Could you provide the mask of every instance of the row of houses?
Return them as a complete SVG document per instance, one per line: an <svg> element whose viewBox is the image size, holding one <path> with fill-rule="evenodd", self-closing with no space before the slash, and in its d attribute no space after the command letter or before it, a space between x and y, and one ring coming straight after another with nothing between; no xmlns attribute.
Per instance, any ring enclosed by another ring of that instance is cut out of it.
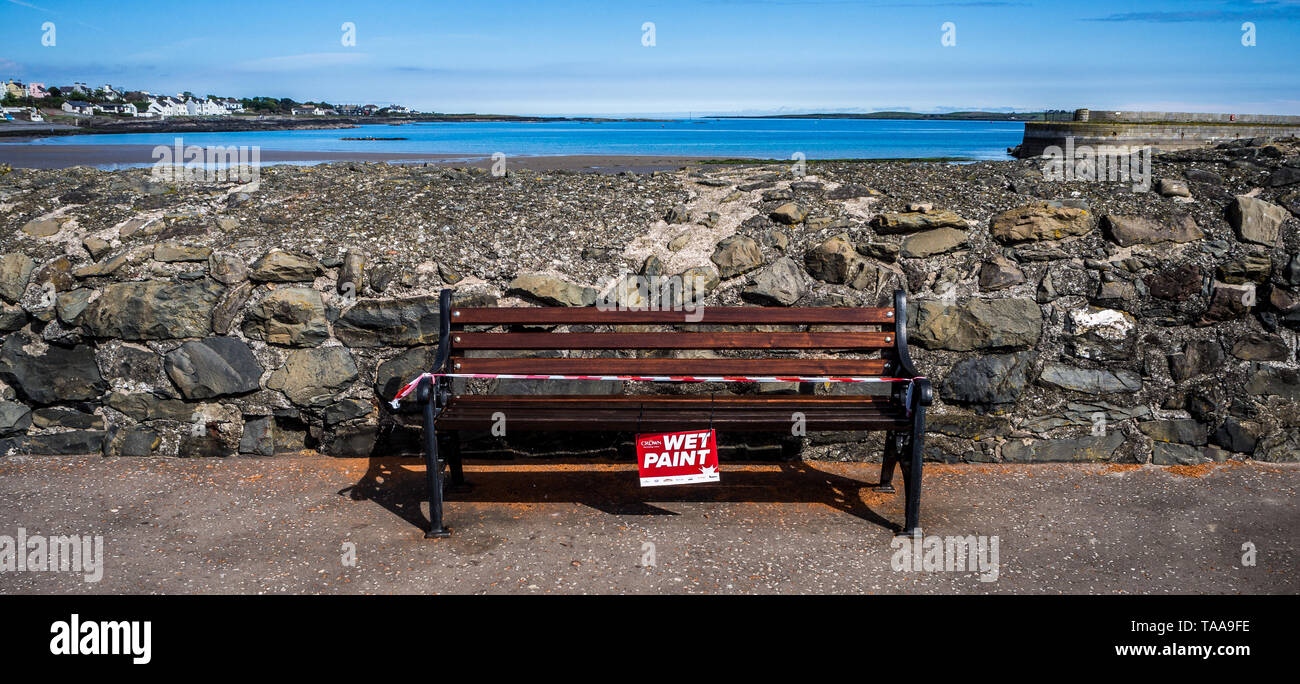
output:
<svg viewBox="0 0 1300 684"><path fill-rule="evenodd" d="M109 83L94 89L81 81L68 86L57 86L58 94L68 99L62 106L63 111L78 115L91 115L99 113L146 117L187 116L218 116L241 113L245 110L241 102L232 98L214 98L204 99L182 96L155 96L146 91L124 91L116 89ZM292 108L291 115L315 115L372 116L379 113L400 114L415 113L411 108L395 104L383 108L373 104L355 105L348 104L333 108L310 105ZM43 83L24 83L11 79L4 86L4 92L15 97L41 99L51 95ZM100 102L93 103L76 97L91 95ZM147 107L142 108L135 103L148 102Z"/></svg>
<svg viewBox="0 0 1300 684"><path fill-rule="evenodd" d="M81 100L66 100L62 106L63 111L76 115L92 115L99 113L140 117L195 116L221 116L244 112L244 106L236 99L206 99L165 96L147 98L147 106L142 110L132 102L92 103Z"/></svg>

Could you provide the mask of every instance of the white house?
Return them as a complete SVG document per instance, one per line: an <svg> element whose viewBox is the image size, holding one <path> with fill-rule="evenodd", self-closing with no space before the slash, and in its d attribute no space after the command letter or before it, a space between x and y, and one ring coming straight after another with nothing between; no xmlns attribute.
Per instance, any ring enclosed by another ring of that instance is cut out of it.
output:
<svg viewBox="0 0 1300 684"><path fill-rule="evenodd" d="M62 106L62 110L77 115L93 115L97 107L88 102L75 100L66 100Z"/></svg>
<svg viewBox="0 0 1300 684"><path fill-rule="evenodd" d="M126 115L134 117L138 115L138 109L133 103L105 103L99 106L99 109L105 113L120 114Z"/></svg>
<svg viewBox="0 0 1300 684"><path fill-rule="evenodd" d="M244 113L244 107L240 101L232 98L222 99L217 101L228 113Z"/></svg>
<svg viewBox="0 0 1300 684"><path fill-rule="evenodd" d="M188 115L188 109L182 101L176 98L168 96L162 96L155 98L150 98L148 106L146 110L146 116L181 116Z"/></svg>
<svg viewBox="0 0 1300 684"><path fill-rule="evenodd" d="M225 108L214 101L206 99L189 99L184 102L188 115L193 116L202 116L225 115L230 114Z"/></svg>

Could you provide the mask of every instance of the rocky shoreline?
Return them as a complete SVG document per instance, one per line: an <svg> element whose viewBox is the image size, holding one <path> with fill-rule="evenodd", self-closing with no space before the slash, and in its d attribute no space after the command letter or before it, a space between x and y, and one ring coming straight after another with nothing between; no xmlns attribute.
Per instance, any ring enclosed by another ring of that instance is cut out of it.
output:
<svg viewBox="0 0 1300 684"><path fill-rule="evenodd" d="M935 383L940 399L929 424L928 457L951 462L1099 461L1188 464L1237 458L1300 461L1300 219L1300 154L1294 141L1259 141L1155 156L1153 192L1135 192L1128 183L1046 181L1035 160L971 163L808 163L806 177L794 178L788 165L690 165L679 171L612 175L519 171L497 178L480 169L353 162L263 168L257 182L162 183L146 170L19 169L0 172L0 454L224 455L314 451L343 457L415 451L415 417L389 409L383 399L431 360L437 327L436 291L453 285L463 302L589 305L600 289L631 273L704 275L708 304L885 305L896 286L911 293L915 361ZM793 441L731 439L731 457L878 458L880 437L830 434ZM473 435L471 452L616 452L619 440L583 441L561 435L522 444ZM712 391L790 391L793 387L716 388ZM495 391L540 391L502 380Z"/></svg>

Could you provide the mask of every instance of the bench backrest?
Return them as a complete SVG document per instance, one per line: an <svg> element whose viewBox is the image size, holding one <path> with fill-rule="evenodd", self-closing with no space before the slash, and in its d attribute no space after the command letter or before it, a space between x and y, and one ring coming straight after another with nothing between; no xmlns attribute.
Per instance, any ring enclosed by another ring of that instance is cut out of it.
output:
<svg viewBox="0 0 1300 684"><path fill-rule="evenodd" d="M913 377L917 375L908 356L906 333L906 294L896 290L893 307L701 307L690 312L643 309L605 310L595 307L452 307L451 289L442 291L442 335L436 372L522 374L859 376ZM879 358L814 357L714 358L544 358L521 356L480 358L464 355L466 350L612 350L747 350L759 352L771 350L880 352ZM674 326L673 331L540 332L517 329L529 326L648 326ZM725 331L726 326L871 327L878 330L810 330L794 332Z"/></svg>

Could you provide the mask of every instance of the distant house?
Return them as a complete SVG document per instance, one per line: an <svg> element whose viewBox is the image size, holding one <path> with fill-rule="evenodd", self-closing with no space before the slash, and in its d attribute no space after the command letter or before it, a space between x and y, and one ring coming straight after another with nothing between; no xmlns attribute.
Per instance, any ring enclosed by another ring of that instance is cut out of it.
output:
<svg viewBox="0 0 1300 684"><path fill-rule="evenodd" d="M27 97L27 88L21 81L15 81L11 79L5 85L5 95L9 95L18 98Z"/></svg>
<svg viewBox="0 0 1300 684"><path fill-rule="evenodd" d="M231 98L217 100L218 104L231 114L244 112L244 106L240 101Z"/></svg>
<svg viewBox="0 0 1300 684"><path fill-rule="evenodd" d="M361 107L357 105L340 105L335 109L340 114L346 116L359 116L364 114Z"/></svg>
<svg viewBox="0 0 1300 684"><path fill-rule="evenodd" d="M62 110L75 115L93 115L97 107L89 102L77 100L68 100L63 103Z"/></svg>
<svg viewBox="0 0 1300 684"><path fill-rule="evenodd" d="M413 113L413 110L405 106L394 104L386 108L389 113L398 114L408 114Z"/></svg>
<svg viewBox="0 0 1300 684"><path fill-rule="evenodd" d="M119 99L121 97L121 93L117 91L109 84L106 84L96 92L104 99L112 101Z"/></svg>
<svg viewBox="0 0 1300 684"><path fill-rule="evenodd" d="M183 116L188 114L188 109L182 101L176 98L169 96L162 96L155 98L151 98L145 112L145 116L157 116L161 117L172 116Z"/></svg>
<svg viewBox="0 0 1300 684"><path fill-rule="evenodd" d="M28 84L28 97L36 99L42 99L49 96L44 83L38 83L34 82Z"/></svg>
<svg viewBox="0 0 1300 684"><path fill-rule="evenodd" d="M296 107L291 109L292 115L308 115L321 116L329 114L337 114L337 111L317 106L308 106L304 107Z"/></svg>
<svg viewBox="0 0 1300 684"><path fill-rule="evenodd" d="M362 107L363 115L372 116L380 109L377 105L369 104Z"/></svg>
<svg viewBox="0 0 1300 684"><path fill-rule="evenodd" d="M105 113L118 114L134 117L138 115L138 108L132 103L122 102L124 103L106 103L99 105L99 109Z"/></svg>
<svg viewBox="0 0 1300 684"><path fill-rule="evenodd" d="M230 113L223 107L214 101L206 99L187 99L184 104L188 115L193 116L207 116L226 115Z"/></svg>

